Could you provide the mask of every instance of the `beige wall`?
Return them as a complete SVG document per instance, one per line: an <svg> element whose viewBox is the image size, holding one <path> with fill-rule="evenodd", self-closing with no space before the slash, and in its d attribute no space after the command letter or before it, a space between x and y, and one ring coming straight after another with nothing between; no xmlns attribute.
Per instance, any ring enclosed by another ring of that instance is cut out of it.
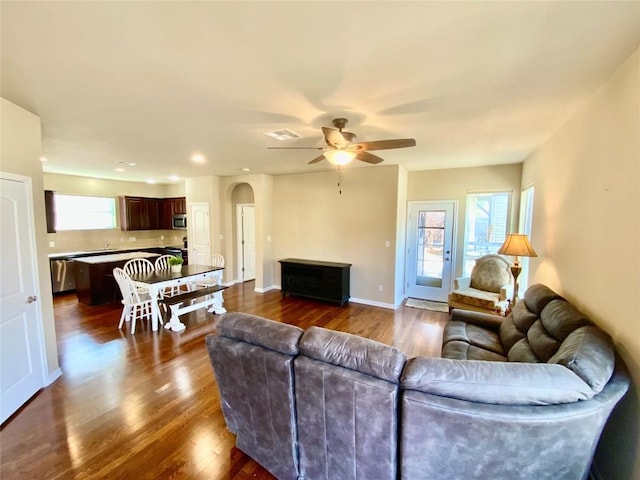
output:
<svg viewBox="0 0 640 480"><path fill-rule="evenodd" d="M596 455L596 464L605 478L616 479L640 478L640 415L638 387L640 380L640 54L637 50L585 106L532 156L525 161L522 183L534 183L535 189L532 241L539 255L531 264L531 280L549 285L575 304L612 335L631 372L635 384L610 422Z"/></svg>
<svg viewBox="0 0 640 480"><path fill-rule="evenodd" d="M49 253L71 252L102 249L106 247L111 248L137 248L161 246L180 246L186 232L177 230L120 231L118 196L137 196L157 198L184 196L184 184L170 185L163 185L109 180L84 177L44 173L44 188L62 194L69 194L103 196L116 198L116 208L118 209L116 229L104 230L61 231L47 235Z"/></svg>
<svg viewBox="0 0 640 480"><path fill-rule="evenodd" d="M289 257L307 259L351 263L351 296L355 299L362 299L387 306L394 305L395 297L396 224L398 187L398 166L361 167L353 166L342 170L341 195L338 188L338 170L308 174L279 176L274 178L273 227L274 274L277 285L281 284L278 260ZM380 284L384 287L382 293L377 289ZM385 247L386 240L390 242L390 247Z"/></svg>
<svg viewBox="0 0 640 480"><path fill-rule="evenodd" d="M31 177L32 185L37 262L37 275L39 286L38 298L41 308L49 381L53 380L59 371L57 348L49 265L47 254L47 241L42 166L39 160L41 153L41 126L39 117L4 99L0 99L0 171Z"/></svg>
<svg viewBox="0 0 640 480"><path fill-rule="evenodd" d="M457 201L458 207L456 228L457 236L454 240L455 244L455 257L454 276L459 277L463 275L464 256L464 241L466 206L466 196L469 191L512 191L511 226L511 232L517 231L517 221L519 209L521 184L522 164L511 164L507 165L466 168L409 172L407 201L429 201L450 200Z"/></svg>

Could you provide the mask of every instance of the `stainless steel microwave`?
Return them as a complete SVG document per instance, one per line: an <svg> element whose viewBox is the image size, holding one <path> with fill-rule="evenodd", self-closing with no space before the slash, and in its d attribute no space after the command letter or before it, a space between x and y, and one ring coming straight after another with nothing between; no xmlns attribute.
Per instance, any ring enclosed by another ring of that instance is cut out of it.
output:
<svg viewBox="0 0 640 480"><path fill-rule="evenodd" d="M172 228L175 229L187 229L187 215L185 214L174 214L172 220Z"/></svg>

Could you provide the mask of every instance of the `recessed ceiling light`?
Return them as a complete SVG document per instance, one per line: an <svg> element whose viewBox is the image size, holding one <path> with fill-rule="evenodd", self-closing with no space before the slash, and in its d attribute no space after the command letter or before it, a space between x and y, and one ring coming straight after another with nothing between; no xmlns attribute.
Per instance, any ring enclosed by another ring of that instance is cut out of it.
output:
<svg viewBox="0 0 640 480"><path fill-rule="evenodd" d="M151 184L155 184L157 183L156 180L152 179L147 179L146 183Z"/></svg>
<svg viewBox="0 0 640 480"><path fill-rule="evenodd" d="M49 160L46 157L42 156L38 158L41 162L45 162Z"/></svg>
<svg viewBox="0 0 640 480"><path fill-rule="evenodd" d="M191 157L191 161L195 163L204 163L207 161L206 160L203 154L199 153L193 153Z"/></svg>
<svg viewBox="0 0 640 480"><path fill-rule="evenodd" d="M115 168L115 171L118 172L124 172L125 170L125 169L121 167L119 167Z"/></svg>
<svg viewBox="0 0 640 480"><path fill-rule="evenodd" d="M301 135L289 129L282 129L277 131L267 132L263 132L268 136L272 138L276 139L280 141L292 139L301 137Z"/></svg>
<svg viewBox="0 0 640 480"><path fill-rule="evenodd" d="M247 172L251 171L251 169L247 167L244 167L240 169L242 170L240 171Z"/></svg>
<svg viewBox="0 0 640 480"><path fill-rule="evenodd" d="M176 175L168 176L169 180L174 181L178 181L179 179L180 178Z"/></svg>
<svg viewBox="0 0 640 480"><path fill-rule="evenodd" d="M130 163L127 165L132 166L136 166L136 163Z"/></svg>

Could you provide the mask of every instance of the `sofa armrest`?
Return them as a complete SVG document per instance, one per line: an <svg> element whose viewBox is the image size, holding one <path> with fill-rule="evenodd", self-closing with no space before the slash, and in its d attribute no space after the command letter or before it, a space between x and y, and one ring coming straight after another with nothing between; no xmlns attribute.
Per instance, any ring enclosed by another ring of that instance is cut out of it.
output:
<svg viewBox="0 0 640 480"><path fill-rule="evenodd" d="M500 326L504 320L504 317L497 315L487 313L458 309L453 309L451 315L450 320L455 320L479 326L496 331L499 330Z"/></svg>
<svg viewBox="0 0 640 480"><path fill-rule="evenodd" d="M481 403L508 405L548 405L568 403L591 398L595 393L587 384L571 371L561 365L541 363L497 362L418 357L408 361L401 378L401 387L406 390L413 390L440 396Z"/></svg>
<svg viewBox="0 0 640 480"><path fill-rule="evenodd" d="M457 290L470 288L471 278L469 277L458 277L454 279L454 290Z"/></svg>

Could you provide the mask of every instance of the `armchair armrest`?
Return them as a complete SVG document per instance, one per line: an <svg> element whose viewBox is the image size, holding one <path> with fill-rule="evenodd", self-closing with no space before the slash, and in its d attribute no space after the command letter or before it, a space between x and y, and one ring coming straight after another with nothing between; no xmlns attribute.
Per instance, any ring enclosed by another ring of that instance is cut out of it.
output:
<svg viewBox="0 0 640 480"><path fill-rule="evenodd" d="M513 285L511 284L506 284L501 287L499 300L502 301L509 299L511 299L513 295Z"/></svg>
<svg viewBox="0 0 640 480"><path fill-rule="evenodd" d="M463 322L472 324L497 331L504 320L504 317L492 314L473 311L458 309L453 308L451 315L450 320L457 320Z"/></svg>
<svg viewBox="0 0 640 480"><path fill-rule="evenodd" d="M471 279L470 277L458 277L454 279L454 290L465 289L470 287Z"/></svg>
<svg viewBox="0 0 640 480"><path fill-rule="evenodd" d="M567 368L557 364L480 361L417 357L408 362L401 378L401 387L406 390L414 390L435 395L482 403L506 405L549 405L573 402L590 398L596 393L585 382Z"/></svg>

